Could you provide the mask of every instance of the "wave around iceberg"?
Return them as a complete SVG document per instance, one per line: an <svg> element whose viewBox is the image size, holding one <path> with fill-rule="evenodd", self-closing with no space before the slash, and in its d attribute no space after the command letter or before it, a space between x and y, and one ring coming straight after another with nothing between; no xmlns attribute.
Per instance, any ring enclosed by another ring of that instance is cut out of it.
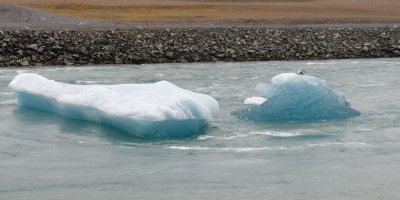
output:
<svg viewBox="0 0 400 200"><path fill-rule="evenodd" d="M161 138L178 137L190 134L197 133L212 117L212 113L219 110L218 102L210 96L186 90L166 81L162 81L151 84L132 84L110 85L76 85L61 83L47 79L37 74L25 73L16 76L11 82L9 86L13 89L15 95L20 105L31 107L59 114L68 117L83 120L91 121L115 127L141 137L156 137Z"/></svg>
<svg viewBox="0 0 400 200"><path fill-rule="evenodd" d="M261 101L256 105L241 109L232 113L241 119L249 121L260 121L298 120L315 119L341 119L348 118L360 115L360 112L352 109L349 102L347 102L343 93L328 88L325 81L313 76L303 75L298 75L294 73L283 73L276 76L271 79L271 84L257 84L256 89L265 93L267 97L265 101ZM244 102L248 102L252 100L247 100Z"/></svg>

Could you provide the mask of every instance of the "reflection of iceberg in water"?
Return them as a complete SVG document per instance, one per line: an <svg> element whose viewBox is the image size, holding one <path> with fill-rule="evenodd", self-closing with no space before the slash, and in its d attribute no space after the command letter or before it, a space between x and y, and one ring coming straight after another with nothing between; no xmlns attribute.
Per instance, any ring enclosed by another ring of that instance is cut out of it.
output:
<svg viewBox="0 0 400 200"><path fill-rule="evenodd" d="M297 120L308 119L339 119L352 117L360 115L359 112L351 108L349 103L346 100L343 93L329 89L324 80L321 80L313 76L302 75L298 75L294 73L283 73L272 78L272 84L257 84L256 89L266 93L267 97L266 101L260 101L259 105L256 105L233 112L233 114L244 120L255 121ZM250 102L248 100L244 102Z"/></svg>
<svg viewBox="0 0 400 200"><path fill-rule="evenodd" d="M92 121L112 126L139 136L148 137L176 137L198 132L201 127L205 125L209 119L212 119L212 113L218 111L218 103L213 98L206 95L192 92L178 87L173 84L166 81L162 81L152 84L133 84L111 85L74 85L56 82L45 78L36 74L20 74L9 84L18 100L19 104L59 114L64 116L82 120Z"/></svg>

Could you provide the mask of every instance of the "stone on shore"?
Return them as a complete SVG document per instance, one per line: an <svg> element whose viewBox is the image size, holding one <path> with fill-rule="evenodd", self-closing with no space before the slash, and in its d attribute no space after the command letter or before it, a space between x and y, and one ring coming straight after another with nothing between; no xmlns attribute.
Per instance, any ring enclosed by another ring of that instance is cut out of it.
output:
<svg viewBox="0 0 400 200"><path fill-rule="evenodd" d="M79 31L75 30L65 31L23 31L11 30L1 31L0 38L0 66L4 67L11 66L67 65L106 64L130 64L180 62L207 62L224 61L228 62L245 61L294 60L363 58L400 57L400 28L392 28L214 28L146 29L142 28L127 30L101 30Z"/></svg>

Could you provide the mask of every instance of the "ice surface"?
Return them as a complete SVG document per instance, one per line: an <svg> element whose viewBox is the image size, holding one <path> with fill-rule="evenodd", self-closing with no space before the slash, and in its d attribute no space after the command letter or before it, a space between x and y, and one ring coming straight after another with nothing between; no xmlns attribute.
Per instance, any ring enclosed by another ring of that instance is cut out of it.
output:
<svg viewBox="0 0 400 200"><path fill-rule="evenodd" d="M31 107L59 114L64 116L82 120L92 121L112 126L139 136L148 137L177 137L198 132L200 128L206 124L208 120L212 119L212 113L218 111L219 107L218 102L210 96L193 92L180 88L173 84L166 81L162 81L151 84L132 84L110 85L76 85L61 83L47 79L37 74L25 73L16 76L9 85L13 90L17 98L20 105Z"/></svg>
<svg viewBox="0 0 400 200"><path fill-rule="evenodd" d="M313 76L303 75L298 75L294 73L284 73L276 76L271 79L272 84L257 84L256 89L265 93L268 97L266 101L261 104L256 105L233 112L233 114L244 120L255 121L266 121L289 120L318 119L337 119L353 117L359 115L359 112L351 108L349 103L346 100L343 93L328 88L325 81Z"/></svg>

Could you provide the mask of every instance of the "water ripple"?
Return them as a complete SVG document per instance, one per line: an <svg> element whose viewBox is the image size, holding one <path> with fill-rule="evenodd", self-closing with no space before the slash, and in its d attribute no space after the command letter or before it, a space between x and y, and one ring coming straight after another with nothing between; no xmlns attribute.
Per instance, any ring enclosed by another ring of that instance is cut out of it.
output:
<svg viewBox="0 0 400 200"><path fill-rule="evenodd" d="M164 148L179 150L193 150L202 151L206 150L211 151L220 151L241 152L250 152L268 150L298 150L303 149L309 147L317 147L338 146L353 146L355 147L368 145L367 143L361 142L329 142L325 143L312 143L304 145L294 146L290 146L268 147L269 146L261 147L215 147L193 146L168 146Z"/></svg>

